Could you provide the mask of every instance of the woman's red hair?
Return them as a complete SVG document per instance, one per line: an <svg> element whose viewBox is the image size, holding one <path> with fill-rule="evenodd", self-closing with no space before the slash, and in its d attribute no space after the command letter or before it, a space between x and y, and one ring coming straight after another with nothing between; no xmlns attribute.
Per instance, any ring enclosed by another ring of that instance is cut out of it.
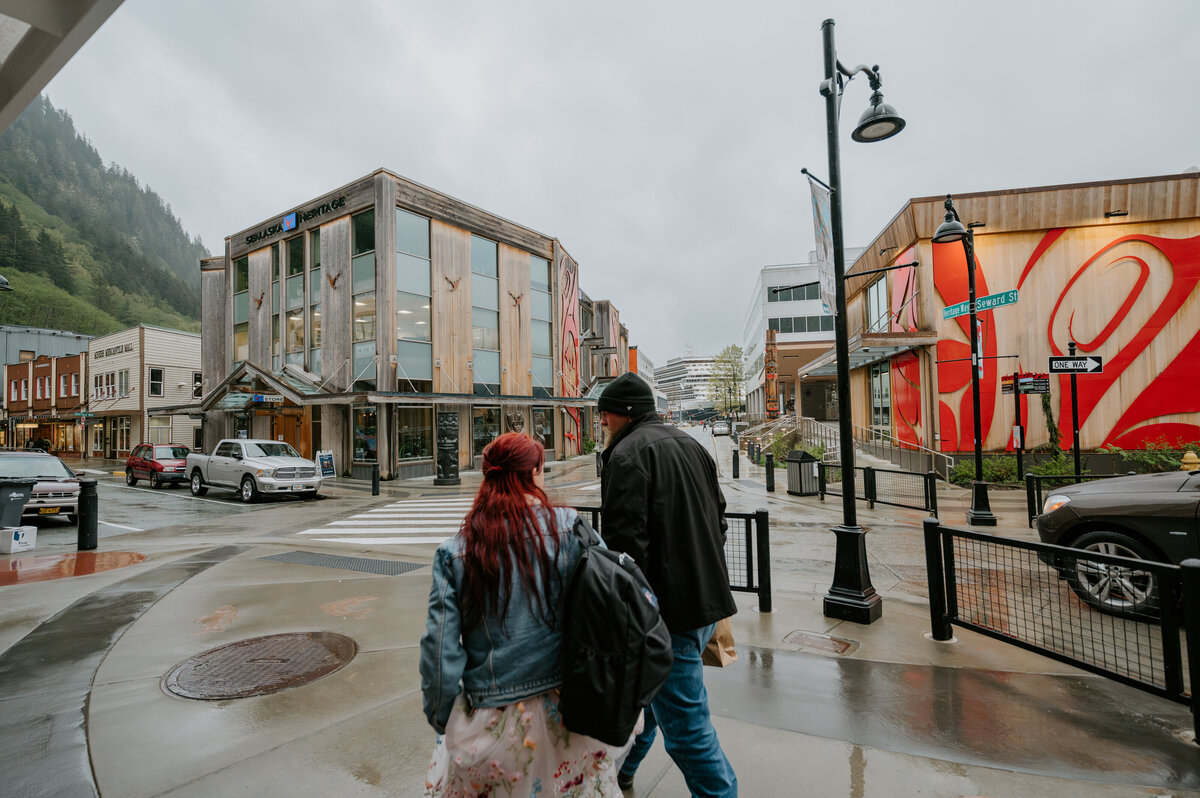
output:
<svg viewBox="0 0 1200 798"><path fill-rule="evenodd" d="M463 558L462 607L465 628L472 628L482 621L490 609L503 622L512 593L508 589L510 574L517 573L533 608L544 620L548 620L549 611L534 574L540 574L542 585L550 584L554 558L548 550L535 511L553 511L548 495L533 480L533 474L544 466L544 451L541 444L521 433L507 433L497 438L482 451L483 482L459 532L464 544ZM558 532L551 519L549 534L558 542ZM526 497L540 501L540 507Z"/></svg>

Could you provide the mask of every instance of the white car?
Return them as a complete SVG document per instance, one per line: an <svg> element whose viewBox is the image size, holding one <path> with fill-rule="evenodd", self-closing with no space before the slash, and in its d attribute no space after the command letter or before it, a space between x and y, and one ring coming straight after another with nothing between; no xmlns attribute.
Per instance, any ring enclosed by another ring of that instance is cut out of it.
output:
<svg viewBox="0 0 1200 798"><path fill-rule="evenodd" d="M210 487L237 490L242 501L247 503L255 501L261 493L287 493L307 499L315 499L323 479L316 463L302 457L287 443L278 441L247 439L227 439L219 442L212 455L187 454L187 469L192 495L203 496Z"/></svg>
<svg viewBox="0 0 1200 798"><path fill-rule="evenodd" d="M714 436L719 435L730 435L730 427L728 422L722 421L718 421L713 424L712 433Z"/></svg>

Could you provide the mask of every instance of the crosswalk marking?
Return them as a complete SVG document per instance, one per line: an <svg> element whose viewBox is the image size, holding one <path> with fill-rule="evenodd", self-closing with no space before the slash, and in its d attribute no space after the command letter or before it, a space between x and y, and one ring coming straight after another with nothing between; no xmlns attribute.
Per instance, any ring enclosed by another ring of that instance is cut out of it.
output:
<svg viewBox="0 0 1200 798"><path fill-rule="evenodd" d="M419 499L398 501L330 522L323 527L308 529L296 533L310 540L326 542L339 542L352 544L383 545L439 544L457 533L463 519L474 502L472 498L448 498L444 499Z"/></svg>

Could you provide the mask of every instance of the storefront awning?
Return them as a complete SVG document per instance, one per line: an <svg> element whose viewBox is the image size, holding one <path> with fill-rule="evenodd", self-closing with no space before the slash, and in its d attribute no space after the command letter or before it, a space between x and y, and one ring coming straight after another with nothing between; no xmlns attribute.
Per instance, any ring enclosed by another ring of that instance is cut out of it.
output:
<svg viewBox="0 0 1200 798"><path fill-rule="evenodd" d="M880 333L861 335L849 341L849 366L851 371L867 367L876 363L888 360L904 352L936 344L937 340L937 333ZM799 378L837 376L836 347L829 350L800 369L798 374Z"/></svg>
<svg viewBox="0 0 1200 798"><path fill-rule="evenodd" d="M432 393L406 393L373 391L366 393L366 401L370 403L426 406L434 403L489 404L530 404L543 406L586 407L595 405L595 400L589 396L579 397L542 397L511 395L491 395Z"/></svg>

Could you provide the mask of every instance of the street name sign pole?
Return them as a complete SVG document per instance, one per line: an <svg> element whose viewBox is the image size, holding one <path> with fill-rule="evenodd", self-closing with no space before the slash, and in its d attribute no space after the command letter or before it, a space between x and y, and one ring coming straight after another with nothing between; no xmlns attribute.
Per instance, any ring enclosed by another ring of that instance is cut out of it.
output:
<svg viewBox="0 0 1200 798"><path fill-rule="evenodd" d="M1077 385L1077 374L1081 373L1090 374L1103 372L1103 362L1102 358L1091 356L1080 358L1076 356L1077 343L1071 340L1068 344L1069 354L1067 358L1055 357L1050 357L1048 363L1048 372L1053 373L1070 373L1072 416L1074 465L1077 483L1081 470L1080 447L1080 436L1078 416Z"/></svg>

